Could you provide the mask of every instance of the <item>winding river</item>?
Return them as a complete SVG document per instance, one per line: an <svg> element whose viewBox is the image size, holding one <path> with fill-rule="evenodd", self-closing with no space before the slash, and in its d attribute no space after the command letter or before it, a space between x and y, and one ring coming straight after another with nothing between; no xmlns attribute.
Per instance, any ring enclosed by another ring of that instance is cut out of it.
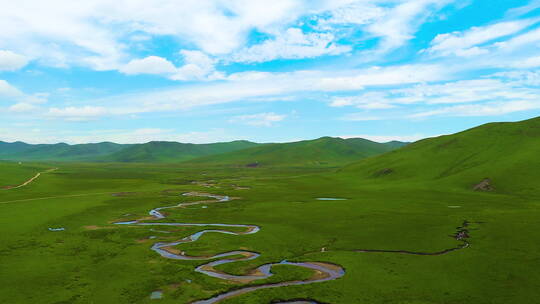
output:
<svg viewBox="0 0 540 304"><path fill-rule="evenodd" d="M314 270L316 275L306 280L299 280L250 286L222 293L208 299L192 302L192 304L206 304L217 303L223 300L260 289L274 288L297 285L302 285L333 280L342 277L345 273L344 269L338 265L319 262L295 262L283 261L275 263L264 264L251 271L246 275L231 275L215 269L216 266L239 261L253 260L261 255L256 252L241 250L231 251L211 256L190 256L173 247L182 244L196 241L206 233L220 233L234 235L256 234L261 228L255 225L210 223L184 223L142 222L142 219L133 221L118 222L114 224L123 225L152 226L191 226L210 227L214 229L205 229L173 242L160 242L154 243L151 249L165 258L179 260L213 260L195 268L195 271L212 277L240 283L249 283L256 280L269 278L272 274L271 270L274 265L290 265ZM231 198L227 196L222 196L204 193L191 192L182 194L186 196L210 197L212 200L184 203L171 206L152 209L149 213L155 221L166 218L162 210L172 208L185 208L191 205L229 202ZM246 228L244 232L231 232L222 228Z"/></svg>

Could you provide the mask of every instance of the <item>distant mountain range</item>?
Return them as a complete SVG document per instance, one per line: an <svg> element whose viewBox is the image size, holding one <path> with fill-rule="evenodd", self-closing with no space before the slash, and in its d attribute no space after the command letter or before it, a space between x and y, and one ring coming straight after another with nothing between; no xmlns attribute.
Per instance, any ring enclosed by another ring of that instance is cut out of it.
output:
<svg viewBox="0 0 540 304"><path fill-rule="evenodd" d="M289 143L278 143L262 144L246 141L237 141L207 144L190 144L174 142L155 141L142 144L119 144L108 142L70 145L65 143L53 144L40 144L34 145L21 142L8 143L0 141L0 159L4 160L25 161L65 161L98 162L184 162L188 165L239 166L292 165L332 165L343 164L386 152L399 148L407 144L400 142L379 143L359 138L346 139L327 137Z"/></svg>
<svg viewBox="0 0 540 304"><path fill-rule="evenodd" d="M193 159L186 164L200 165L225 166L246 164L252 166L281 165L295 166L316 165L338 165L348 163L371 156L381 154L404 146L406 143L399 142L379 143L359 138L353 138L347 139L328 137L324 137L317 139L286 143L267 144L254 147L226 153Z"/></svg>
<svg viewBox="0 0 540 304"><path fill-rule="evenodd" d="M6 160L29 161L44 161L46 160L63 161L96 160L102 157L118 152L131 146L132 145L123 145L109 142L105 142L92 144L85 144L69 145L65 143L51 144L38 144L34 145L21 142L8 143L0 141L0 159Z"/></svg>
<svg viewBox="0 0 540 304"><path fill-rule="evenodd" d="M131 145L121 150L100 158L101 161L122 162L181 162L203 156L225 153L244 149L260 145L249 141L236 141L220 143L204 144L191 144L172 142L155 141L147 143Z"/></svg>

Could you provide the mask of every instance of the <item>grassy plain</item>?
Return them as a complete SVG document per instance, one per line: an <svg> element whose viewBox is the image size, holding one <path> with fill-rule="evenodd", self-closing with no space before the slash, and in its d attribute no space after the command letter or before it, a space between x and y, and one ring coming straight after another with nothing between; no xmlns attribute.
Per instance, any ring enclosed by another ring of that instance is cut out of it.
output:
<svg viewBox="0 0 540 304"><path fill-rule="evenodd" d="M502 192L484 193L448 184L412 182L381 183L379 179L362 177L354 170L295 168L274 168L198 169L166 164L44 164L34 169L60 167L57 171L45 174L27 187L0 192L0 303L190 303L242 285L208 277L192 270L206 261L176 261L162 258L149 249L154 241L178 239L201 229L196 227L175 229L173 236L146 228L111 225L114 220L144 217L151 208L173 205L181 201L200 199L178 196L182 192L195 190L240 197L232 202L211 204L204 208L168 209L168 222L255 224L262 227L259 233L248 235L207 234L198 241L181 246L189 255L213 254L236 249L252 250L262 254L257 260L222 265L221 270L240 274L264 263L282 261L324 261L342 265L347 271L343 278L329 282L256 291L222 302L227 303L267 303L278 300L308 298L327 303L394 303L398 304L483 303L533 303L540 298L540 261L537 254L540 248L540 196ZM422 256L386 253L359 253L356 249L381 249L431 252L453 247L459 243L450 236L464 220L470 220L471 247L440 256ZM305 278L311 275L307 270L289 266L280 266L273 277L252 284ZM29 168L0 163L1 182L11 184L7 176L21 177L34 175ZM161 300L150 300L150 292L161 289L165 294ZM317 201L317 197L348 198L342 201ZM64 227L66 231L50 232L50 228Z"/></svg>

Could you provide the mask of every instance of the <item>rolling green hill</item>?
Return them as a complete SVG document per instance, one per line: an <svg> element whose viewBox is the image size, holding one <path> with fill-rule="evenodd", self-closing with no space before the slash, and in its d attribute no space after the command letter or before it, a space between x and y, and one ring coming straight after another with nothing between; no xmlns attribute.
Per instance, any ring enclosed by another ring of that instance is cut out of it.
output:
<svg viewBox="0 0 540 304"><path fill-rule="evenodd" d="M186 162L186 164L198 165L221 166L322 166L333 166L345 164L367 157L393 150L406 143L398 144L394 142L382 144L359 138L353 138L347 139L328 137L323 137L315 140L309 140L287 143L281 143L267 144L243 150L206 157L199 158Z"/></svg>
<svg viewBox="0 0 540 304"><path fill-rule="evenodd" d="M458 187L462 189L471 189L485 179L489 177L491 185L495 191L503 193L516 192L536 192L540 187L537 182L540 178L540 117L519 122L505 123L490 123L455 134L422 140L409 145L402 149L354 163L342 169L340 173L368 180L372 180L377 183L391 182L395 184L404 183L413 183L428 184L434 186L445 186Z"/></svg>
<svg viewBox="0 0 540 304"><path fill-rule="evenodd" d="M190 144L174 142L155 141L144 144L133 145L127 148L102 158L100 160L104 161L123 162L180 162L198 157L229 152L257 146L257 143L246 141L236 141L220 143L204 144Z"/></svg>

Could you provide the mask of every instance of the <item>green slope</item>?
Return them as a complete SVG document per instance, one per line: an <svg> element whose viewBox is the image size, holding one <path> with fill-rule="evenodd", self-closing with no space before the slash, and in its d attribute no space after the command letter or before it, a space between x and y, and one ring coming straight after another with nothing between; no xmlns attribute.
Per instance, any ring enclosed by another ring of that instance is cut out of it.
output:
<svg viewBox="0 0 540 304"><path fill-rule="evenodd" d="M382 144L359 138L344 139L340 138L324 137L318 139L301 141L289 143L281 143L267 144L256 147L228 153L195 159L185 163L185 164L215 166L246 166L251 164L260 166L332 166L344 164L358 160L367 157L383 153L397 148L399 146L395 142Z"/></svg>
<svg viewBox="0 0 540 304"><path fill-rule="evenodd" d="M229 152L256 146L259 144L247 141L237 141L221 143L203 144L190 144L174 142L155 141L144 144L140 144L132 146L102 158L100 160L104 161L123 162L178 162L187 160L202 156L210 155Z"/></svg>
<svg viewBox="0 0 540 304"><path fill-rule="evenodd" d="M8 143L0 142L0 159L8 160L41 161L68 161L91 160L98 157L116 152L131 146L107 142L88 144L69 145L64 143L52 144L43 144L33 145L20 142Z"/></svg>
<svg viewBox="0 0 540 304"><path fill-rule="evenodd" d="M485 178L491 179L491 183L497 192L505 193L516 192L535 192L539 190L540 167L540 117L524 121L509 123L490 123L455 134L422 140L396 151L354 163L341 170L341 174L349 175L356 179L361 178L378 183L390 182L397 184L419 183L433 187L454 187L464 189L470 189Z"/></svg>

